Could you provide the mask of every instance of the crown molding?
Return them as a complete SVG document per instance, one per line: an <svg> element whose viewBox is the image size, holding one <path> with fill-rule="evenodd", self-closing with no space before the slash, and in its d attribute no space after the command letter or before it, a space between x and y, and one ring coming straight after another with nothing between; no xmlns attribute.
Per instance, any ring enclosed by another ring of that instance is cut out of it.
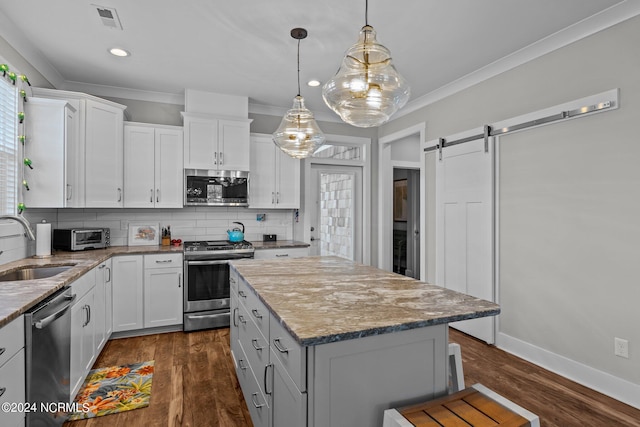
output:
<svg viewBox="0 0 640 427"><path fill-rule="evenodd" d="M484 67L466 75L448 84L418 98L410 102L393 117L392 121L409 114L479 83L572 43L627 20L640 14L640 0L624 0L624 1L546 37L523 48Z"/></svg>
<svg viewBox="0 0 640 427"><path fill-rule="evenodd" d="M152 102L164 103L180 105L184 105L185 101L184 93L178 94L161 92L149 91L105 85L101 85L78 82L70 81L64 81L58 89L88 93L97 96L117 98L137 100Z"/></svg>

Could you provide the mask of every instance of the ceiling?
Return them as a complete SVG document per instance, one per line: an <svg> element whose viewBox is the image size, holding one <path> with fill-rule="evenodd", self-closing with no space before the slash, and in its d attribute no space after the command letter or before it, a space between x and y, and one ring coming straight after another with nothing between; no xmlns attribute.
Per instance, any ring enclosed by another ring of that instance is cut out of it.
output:
<svg viewBox="0 0 640 427"><path fill-rule="evenodd" d="M301 90L309 108L319 116L336 117L322 101L320 88L307 87L305 82L314 78L324 83L337 71L344 53L356 40L365 19L365 2L338 0L231 0L94 0L0 0L1 35L59 89L75 90L96 85L90 92L100 96L112 88L129 88L134 99L145 92L170 94L179 104L186 88L236 95L248 96L251 105L289 109L297 92L296 69L297 42L289 34L293 27L305 27L309 34L300 46ZM379 41L391 50L396 69L410 82L412 94L407 108L452 83L495 65L589 22L599 22L598 18L633 0L370 0L368 22L376 29ZM123 30L112 29L101 24L95 5L116 9ZM107 50L115 45L131 52L131 57L120 58L110 55Z"/></svg>

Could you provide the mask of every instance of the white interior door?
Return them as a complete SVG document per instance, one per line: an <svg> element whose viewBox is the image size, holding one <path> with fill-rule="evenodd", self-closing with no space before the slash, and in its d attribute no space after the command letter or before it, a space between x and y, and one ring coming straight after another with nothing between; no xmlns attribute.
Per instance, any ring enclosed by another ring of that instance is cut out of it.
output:
<svg viewBox="0 0 640 427"><path fill-rule="evenodd" d="M493 212L494 164L494 146L491 138L488 152L485 152L484 140L480 139L442 149L442 160L436 160L436 284L460 292L491 301L495 301L494 282ZM494 316L452 323L450 326L490 343L495 342L494 325Z"/></svg>
<svg viewBox="0 0 640 427"><path fill-rule="evenodd" d="M311 199L314 205L310 212L311 240L310 255L315 256L335 255L362 263L362 168L355 166L340 166L311 164Z"/></svg>

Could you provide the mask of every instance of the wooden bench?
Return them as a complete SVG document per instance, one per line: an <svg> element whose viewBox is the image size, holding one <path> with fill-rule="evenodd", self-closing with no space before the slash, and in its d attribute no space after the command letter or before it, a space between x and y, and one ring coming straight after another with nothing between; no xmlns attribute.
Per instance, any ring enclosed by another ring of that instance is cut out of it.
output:
<svg viewBox="0 0 640 427"><path fill-rule="evenodd" d="M460 347L456 344L449 344L450 361L449 378L450 390L453 394L425 402L397 409L389 409L384 411L383 427L492 427L496 426L509 427L540 427L539 417L480 384L461 390L464 386Z"/></svg>
<svg viewBox="0 0 640 427"><path fill-rule="evenodd" d="M539 418L535 415L498 395L480 384L477 384L464 390L441 398L395 410L386 410L383 427L492 427L496 426L509 427L539 427Z"/></svg>

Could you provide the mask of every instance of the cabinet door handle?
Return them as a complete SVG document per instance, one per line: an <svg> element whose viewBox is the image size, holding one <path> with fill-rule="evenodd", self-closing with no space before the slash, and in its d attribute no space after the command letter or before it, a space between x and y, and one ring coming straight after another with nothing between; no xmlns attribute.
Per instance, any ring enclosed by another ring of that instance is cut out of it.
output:
<svg viewBox="0 0 640 427"><path fill-rule="evenodd" d="M232 315L233 321L233 323L234 327L238 327L238 324L236 320L236 315L238 310L237 306L233 311L233 317Z"/></svg>
<svg viewBox="0 0 640 427"><path fill-rule="evenodd" d="M160 201L160 191L158 188L156 191L156 202L159 203Z"/></svg>
<svg viewBox="0 0 640 427"><path fill-rule="evenodd" d="M263 316L260 313L257 309L252 309L252 311L251 311L255 318L256 317L258 319L262 319Z"/></svg>
<svg viewBox="0 0 640 427"><path fill-rule="evenodd" d="M288 252L287 254L276 254L276 257L287 257L289 256Z"/></svg>
<svg viewBox="0 0 640 427"><path fill-rule="evenodd" d="M245 295L244 291L240 290L239 292L238 290L238 295L241 297L246 298L246 293Z"/></svg>
<svg viewBox="0 0 640 427"><path fill-rule="evenodd" d="M7 388L4 387L0 388L0 396L1 398L4 393L5 393L6 389Z"/></svg>
<svg viewBox="0 0 640 427"><path fill-rule="evenodd" d="M215 165L219 164L217 162L217 154L219 153L215 152L214 151L214 155L213 164Z"/></svg>
<svg viewBox="0 0 640 427"><path fill-rule="evenodd" d="M253 348L257 351L261 351L264 347L258 345L258 339L255 338L251 340Z"/></svg>
<svg viewBox="0 0 640 427"><path fill-rule="evenodd" d="M82 308L82 309L84 313L84 320L82 325L83 329L88 323L88 306L86 305L85 304Z"/></svg>
<svg viewBox="0 0 640 427"><path fill-rule="evenodd" d="M6 350L6 348L0 348L0 355L2 355Z"/></svg>
<svg viewBox="0 0 640 427"><path fill-rule="evenodd" d="M91 306L89 305L87 305L88 316L87 325L90 324L91 320Z"/></svg>
<svg viewBox="0 0 640 427"><path fill-rule="evenodd" d="M67 189L67 196L66 200L71 200L72 196L72 186L69 184L66 185Z"/></svg>
<svg viewBox="0 0 640 427"><path fill-rule="evenodd" d="M248 366L244 365L244 361L243 359L239 359L238 361L238 365L241 370L245 370L248 368L246 367Z"/></svg>
<svg viewBox="0 0 640 427"><path fill-rule="evenodd" d="M272 204L275 204L275 192L272 192Z"/></svg>
<svg viewBox="0 0 640 427"><path fill-rule="evenodd" d="M107 269L108 275L108 279L106 280L107 284L109 282L111 282L111 269L109 266Z"/></svg>
<svg viewBox="0 0 640 427"><path fill-rule="evenodd" d="M106 264L103 264L99 266L98 269L102 270L103 269L106 267Z"/></svg>
<svg viewBox="0 0 640 427"><path fill-rule="evenodd" d="M264 389L266 394L271 395L272 391L273 393L273 388L271 391L267 391L268 387L267 386L268 368L270 367L274 367L274 365L272 364L266 364L264 370Z"/></svg>
<svg viewBox="0 0 640 427"><path fill-rule="evenodd" d="M181 288L182 277L182 273L178 273L178 287Z"/></svg>
<svg viewBox="0 0 640 427"><path fill-rule="evenodd" d="M252 393L251 399L253 404L255 408L259 409L263 407L266 404L259 404L257 400L257 397L258 393L256 392L257 393Z"/></svg>
<svg viewBox="0 0 640 427"><path fill-rule="evenodd" d="M156 260L155 262L159 264L170 263L172 262L172 259L167 259L165 260Z"/></svg>
<svg viewBox="0 0 640 427"><path fill-rule="evenodd" d="M223 152L220 152L219 155L219 164L222 165L223 163Z"/></svg>
<svg viewBox="0 0 640 427"><path fill-rule="evenodd" d="M118 194L118 200L116 201L121 202L122 200L122 190L121 188L117 188Z"/></svg>
<svg viewBox="0 0 640 427"><path fill-rule="evenodd" d="M279 204L279 192L276 192L276 204Z"/></svg>
<svg viewBox="0 0 640 427"><path fill-rule="evenodd" d="M290 350L284 347L283 347L280 341L280 338L277 338L273 340L274 345L278 351L279 351L282 353L288 353L289 351Z"/></svg>
<svg viewBox="0 0 640 427"><path fill-rule="evenodd" d="M245 320L244 316L240 315L238 315L239 322L245 324L246 324L246 320Z"/></svg>
<svg viewBox="0 0 640 427"><path fill-rule="evenodd" d="M153 189L150 189L150 203L153 203Z"/></svg>

